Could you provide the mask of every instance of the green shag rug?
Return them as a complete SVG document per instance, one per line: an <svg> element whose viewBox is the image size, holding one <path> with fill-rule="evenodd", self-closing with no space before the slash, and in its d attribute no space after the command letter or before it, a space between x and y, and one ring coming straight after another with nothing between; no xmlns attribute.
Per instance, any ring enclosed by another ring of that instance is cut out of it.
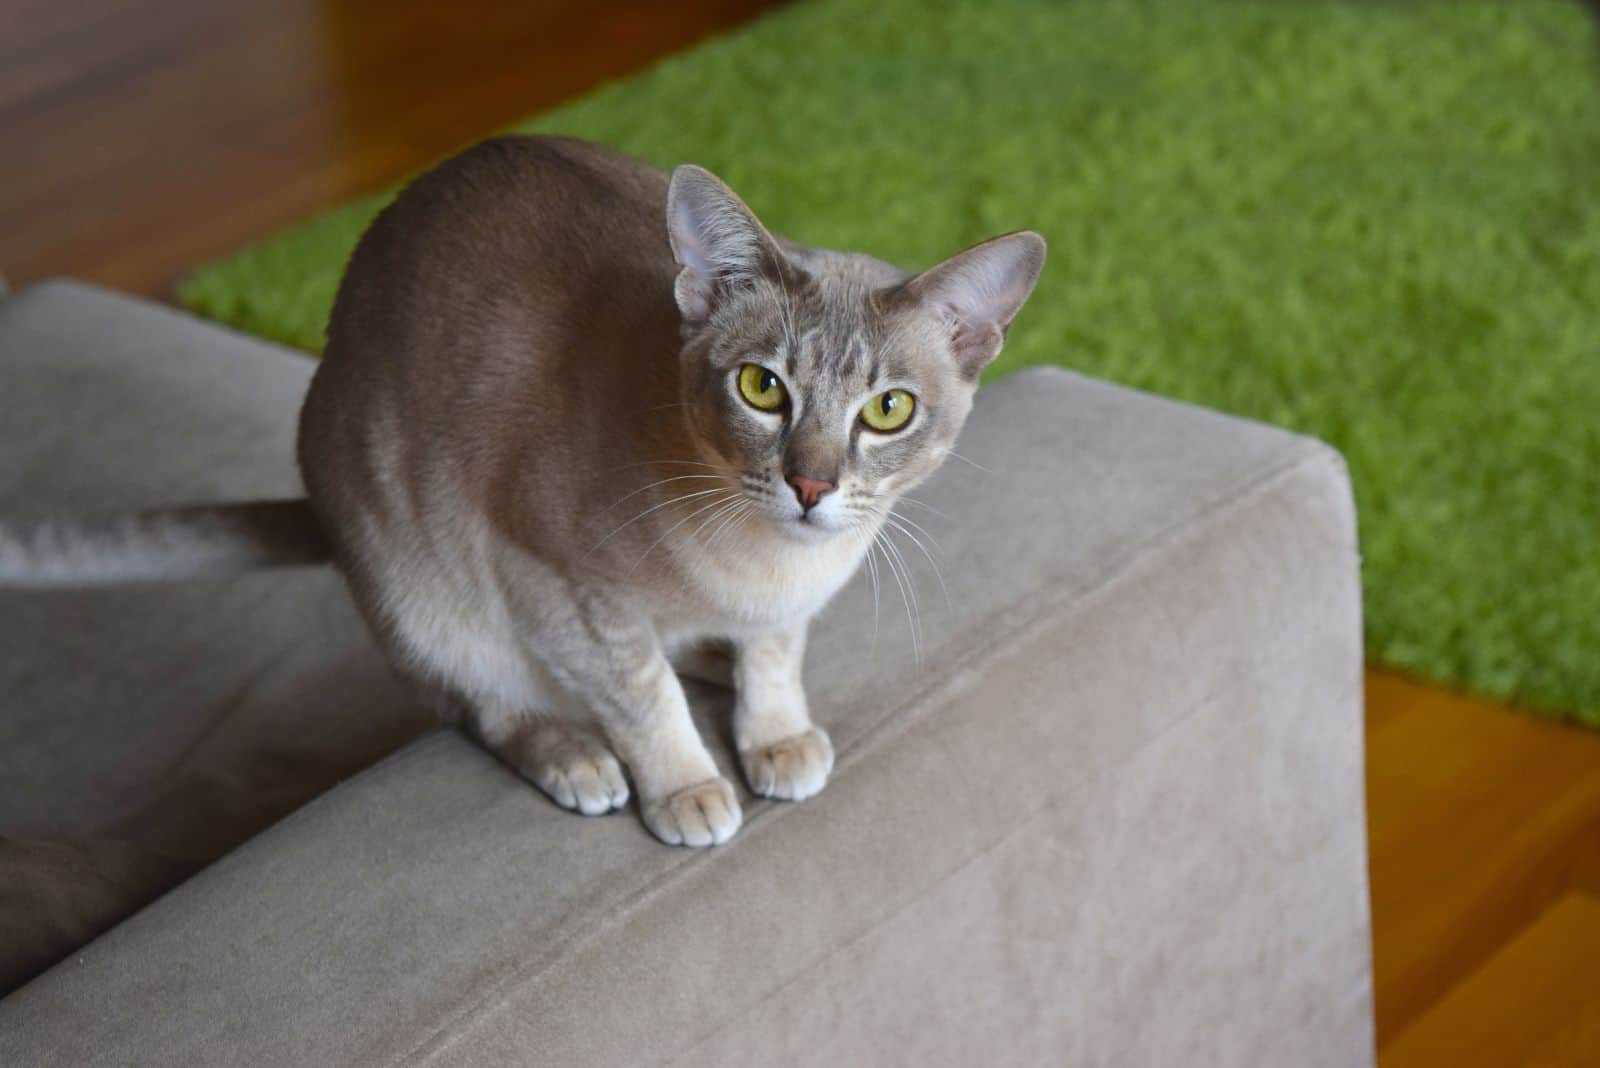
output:
<svg viewBox="0 0 1600 1068"><path fill-rule="evenodd" d="M982 3L819 0L787 9L518 128L599 139L664 165L695 160L724 175L772 226L809 243L860 248L916 268L993 233L1031 226L1051 240L1050 266L992 375L1047 362L1318 435L1342 449L1354 474L1363 543L1369 657L1433 680L1600 724L1600 52L1586 11L1574 0L1379 2L1016 0ZM245 330L315 351L346 254L384 197L360 201L194 275L181 294L190 309Z"/></svg>

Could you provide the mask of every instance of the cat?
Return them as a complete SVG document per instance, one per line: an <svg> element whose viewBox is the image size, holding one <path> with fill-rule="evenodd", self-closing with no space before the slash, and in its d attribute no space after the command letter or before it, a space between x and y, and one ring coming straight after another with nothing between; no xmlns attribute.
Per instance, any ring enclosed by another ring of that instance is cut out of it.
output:
<svg viewBox="0 0 1600 1068"><path fill-rule="evenodd" d="M714 668L719 650L735 691L732 734L746 785L759 796L800 802L824 788L835 758L828 734L811 720L800 676L808 623L856 571L893 503L941 465L969 413L981 371L995 357L1045 263L1045 240L1028 230L991 239L915 276L864 254L805 247L770 232L726 183L693 164L667 173L596 144L556 137L499 137L472 147L411 182L368 228L350 259L328 325L327 344L302 410L297 454L310 505L271 505L249 551L197 553L228 566L240 554L287 562L331 553L371 630L396 668L450 718L565 809L596 815L622 808L636 790L643 823L662 842L693 847L725 843L741 825L740 802L693 726L678 670ZM197 536L174 534L160 515L89 540L78 563L124 538L194 549ZM72 557L73 537L50 531L10 539L11 570Z"/></svg>

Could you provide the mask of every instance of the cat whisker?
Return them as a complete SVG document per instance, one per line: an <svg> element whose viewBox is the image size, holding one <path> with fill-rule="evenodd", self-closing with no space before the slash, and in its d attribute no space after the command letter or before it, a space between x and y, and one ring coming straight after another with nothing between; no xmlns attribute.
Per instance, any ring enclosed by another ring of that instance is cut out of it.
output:
<svg viewBox="0 0 1600 1068"><path fill-rule="evenodd" d="M869 659L874 656L879 633L879 614L880 584L875 555L876 547L874 543L869 543L865 559L870 577L873 594L873 635L869 651Z"/></svg>
<svg viewBox="0 0 1600 1068"><path fill-rule="evenodd" d="M889 527L882 528L883 541L886 551L892 555L897 563L901 572L905 576L912 606L916 613L919 636L921 631L920 605L916 592L912 573L908 562L901 549L891 536Z"/></svg>
<svg viewBox="0 0 1600 1068"><path fill-rule="evenodd" d="M874 532L874 541L882 545L884 552L884 559L899 588L907 616L913 648L914 661L920 664L920 636L917 615L913 607L915 601L914 592L909 590L907 584L909 576L903 578L892 551L892 546L881 529Z"/></svg>
<svg viewBox="0 0 1600 1068"><path fill-rule="evenodd" d="M899 500L922 508L943 519L950 520L951 518L948 514L924 502L908 496L901 496Z"/></svg>
<svg viewBox="0 0 1600 1068"><path fill-rule="evenodd" d="M736 493L733 499L726 499L718 503L720 507L712 511L710 515L696 526L692 536L697 537L706 531L710 524L737 504L740 498Z"/></svg>
<svg viewBox="0 0 1600 1068"><path fill-rule="evenodd" d="M906 562L898 547L892 540L886 529L883 533L883 544L886 558L893 558L897 568L904 579L906 593L909 598L909 610L914 648L914 662L920 663L922 645L924 637L919 600L915 587L914 579Z"/></svg>
<svg viewBox="0 0 1600 1068"><path fill-rule="evenodd" d="M726 535L730 537L742 527L757 510L753 503L746 502L746 507L736 511L731 523L713 533L711 541L708 545L708 549L714 546Z"/></svg>
<svg viewBox="0 0 1600 1068"><path fill-rule="evenodd" d="M730 492L725 485L714 488L681 495L659 503L637 514L607 534L584 554L584 560L612 537L634 523L663 508L719 492Z"/></svg>
<svg viewBox="0 0 1600 1068"><path fill-rule="evenodd" d="M925 528L918 523L903 514L896 512L891 507L886 516L905 524L926 538L935 549L942 550L936 538Z"/></svg>
<svg viewBox="0 0 1600 1068"><path fill-rule="evenodd" d="M952 448L945 449L945 455L956 459L986 474L995 474L996 472L957 452Z"/></svg>
<svg viewBox="0 0 1600 1068"><path fill-rule="evenodd" d="M650 460L615 466L608 469L610 471L616 471L641 467L668 466L689 466L705 468L720 472L725 470L717 465L698 461L682 460Z"/></svg>
<svg viewBox="0 0 1600 1068"><path fill-rule="evenodd" d="M926 545L909 529L900 523L905 517L893 513L886 517L886 521L911 539L929 562L941 587L948 610L953 611L953 602L937 561Z"/></svg>
<svg viewBox="0 0 1600 1068"><path fill-rule="evenodd" d="M704 543L704 547L708 552L712 550L732 526L737 526L736 522L744 517L755 507L753 503L742 498L729 509L712 517L718 523ZM697 537L711 523L710 519L695 531Z"/></svg>
<svg viewBox="0 0 1600 1068"><path fill-rule="evenodd" d="M719 498L699 507L669 528L645 550L629 569L625 577L631 576L649 555L670 536L687 523L703 513L727 503L732 500L737 498L737 494L731 491L723 491L729 493L726 497ZM706 492L719 492L715 490Z"/></svg>
<svg viewBox="0 0 1600 1068"><path fill-rule="evenodd" d="M708 474L687 474L659 480L634 490L606 507L601 514L608 512L629 499L648 490L677 481L697 479L706 480L716 480L722 477L718 475Z"/></svg>
<svg viewBox="0 0 1600 1068"><path fill-rule="evenodd" d="M728 501L712 511L696 525L686 540L699 542L702 551L709 553L712 549L716 532L720 531L729 519L739 512L741 500ZM707 536L708 529L712 535Z"/></svg>

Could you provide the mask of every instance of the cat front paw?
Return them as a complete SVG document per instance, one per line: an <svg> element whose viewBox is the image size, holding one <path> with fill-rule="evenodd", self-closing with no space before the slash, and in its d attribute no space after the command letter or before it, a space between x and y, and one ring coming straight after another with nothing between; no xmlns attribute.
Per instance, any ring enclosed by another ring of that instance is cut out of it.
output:
<svg viewBox="0 0 1600 1068"><path fill-rule="evenodd" d="M723 844L730 839L742 824L742 812L731 784L725 779L718 777L679 790L660 799L642 804L642 817L649 830L665 844L698 847Z"/></svg>
<svg viewBox="0 0 1600 1068"><path fill-rule="evenodd" d="M765 746L743 750L739 753L747 782L753 792L763 797L792 801L800 801L819 793L825 785L834 763L834 754L829 736L820 728L814 727L804 732Z"/></svg>
<svg viewBox="0 0 1600 1068"><path fill-rule="evenodd" d="M529 750L520 762L523 773L543 792L562 808L586 815L602 815L620 808L628 802L629 790L621 764L604 742L592 733L574 724L554 721L539 725L533 733Z"/></svg>

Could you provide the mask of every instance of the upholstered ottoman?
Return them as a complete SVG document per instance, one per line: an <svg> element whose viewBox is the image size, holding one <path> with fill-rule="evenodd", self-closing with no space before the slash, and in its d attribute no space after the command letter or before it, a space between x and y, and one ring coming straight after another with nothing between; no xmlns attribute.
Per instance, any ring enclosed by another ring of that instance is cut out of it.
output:
<svg viewBox="0 0 1600 1068"><path fill-rule="evenodd" d="M598 820L568 816L455 732L429 730L389 682L330 573L305 568L167 588L0 595L0 827L5 937L19 937L75 879L100 889L107 923L177 880L174 888L81 948L50 942L67 957L0 1003L0 1064L471 1065L1363 1065L1373 1060L1361 752L1361 634L1354 518L1343 463L1319 442L1048 369L1016 373L983 391L955 461L917 496L931 508L908 513L935 536L947 594L909 543L920 630L916 651L898 589L857 578L814 629L806 668L813 709L839 750L834 780L820 797L796 806L745 798L746 826L727 847L691 852L657 845L631 812ZM115 508L295 491L289 440L310 361L162 310L65 283L23 292L0 306L0 510ZM709 736L725 734L726 695L694 689ZM170 855L177 865L132 879L117 873ZM387 758L335 786L334 781L411 737Z"/></svg>

